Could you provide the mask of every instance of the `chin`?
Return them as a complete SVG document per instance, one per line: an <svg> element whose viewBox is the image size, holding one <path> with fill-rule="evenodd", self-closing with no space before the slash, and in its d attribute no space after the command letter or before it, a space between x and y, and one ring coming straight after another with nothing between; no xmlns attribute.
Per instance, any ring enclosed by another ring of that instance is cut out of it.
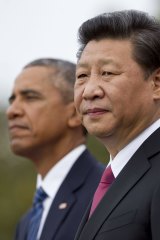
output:
<svg viewBox="0 0 160 240"><path fill-rule="evenodd" d="M21 145L23 144L17 143L11 143L11 148L14 154L15 154L19 156L26 157L28 157L28 155L30 151L28 147Z"/></svg>
<svg viewBox="0 0 160 240"><path fill-rule="evenodd" d="M93 127L89 126L88 128L86 127L87 130L89 134L93 135L94 136L99 139L103 139L108 137L112 135L112 131L110 129L106 129L102 128L104 129L100 128L96 127L97 126Z"/></svg>
<svg viewBox="0 0 160 240"><path fill-rule="evenodd" d="M87 128L89 129L86 128L89 134L90 134L98 138L104 135L104 133L100 131L99 130L94 128L95 129Z"/></svg>
<svg viewBox="0 0 160 240"><path fill-rule="evenodd" d="M25 157L26 156L25 152L26 152L23 148L19 147L15 146L17 147L13 146L11 148L13 153L19 156Z"/></svg>

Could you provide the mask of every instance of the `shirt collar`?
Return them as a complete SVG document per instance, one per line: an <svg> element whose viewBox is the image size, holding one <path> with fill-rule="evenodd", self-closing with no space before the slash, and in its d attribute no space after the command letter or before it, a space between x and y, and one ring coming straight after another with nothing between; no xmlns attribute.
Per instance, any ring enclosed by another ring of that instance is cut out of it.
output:
<svg viewBox="0 0 160 240"><path fill-rule="evenodd" d="M86 148L86 146L84 145L80 145L66 155L52 167L43 180L40 174L38 174L37 179L37 188L41 186L48 195L50 197L54 197L54 196L58 190L63 181L73 165L76 161L78 158Z"/></svg>
<svg viewBox="0 0 160 240"><path fill-rule="evenodd" d="M114 160L113 161L110 155L110 160L109 164L111 164L111 166L114 176L117 177L117 176L130 159L136 151L147 138L155 131L160 127L160 119L159 119L156 121L147 128L141 133L133 140L126 146L115 156Z"/></svg>

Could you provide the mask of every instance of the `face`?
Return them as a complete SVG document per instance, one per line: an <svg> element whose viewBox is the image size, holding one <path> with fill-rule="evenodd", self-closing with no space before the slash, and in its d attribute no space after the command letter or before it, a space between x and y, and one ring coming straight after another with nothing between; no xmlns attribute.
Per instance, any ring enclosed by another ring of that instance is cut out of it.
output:
<svg viewBox="0 0 160 240"><path fill-rule="evenodd" d="M132 46L129 40L121 40L103 39L105 40L94 41L90 41L86 46L77 65L75 89L75 104L78 112L84 125L90 133L104 140L111 140L121 142L122 146L124 144L135 136L146 126L153 121L155 110L153 98L153 82L151 77L148 79L144 79L144 73L140 66L132 59Z"/></svg>
<svg viewBox="0 0 160 240"><path fill-rule="evenodd" d="M46 79L51 75L51 70L45 67L31 67L22 71L20 75L17 78L14 85L12 94L10 98L10 105L7 111L7 116L8 118L11 147L15 153L23 156L27 156L31 152L37 151L37 152L41 149L48 147L53 147L59 143L64 138L68 128L67 122L68 120L69 104L65 104L59 90L54 85L53 81Z"/></svg>

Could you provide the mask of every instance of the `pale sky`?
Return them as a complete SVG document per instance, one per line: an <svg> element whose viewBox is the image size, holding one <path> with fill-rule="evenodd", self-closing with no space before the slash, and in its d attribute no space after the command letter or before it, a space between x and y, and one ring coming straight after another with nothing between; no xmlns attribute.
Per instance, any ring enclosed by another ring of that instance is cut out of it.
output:
<svg viewBox="0 0 160 240"><path fill-rule="evenodd" d="M81 0L0 0L0 81L0 107L3 103L7 103L8 96L10 95L11 89L15 78L23 66L32 60L42 57L46 57L61 58L75 62L76 62L76 53L78 48L77 37L77 30L82 23L88 19L100 13L117 10L128 9L136 9L145 11L155 16L158 16L158 4L159 0Z"/></svg>

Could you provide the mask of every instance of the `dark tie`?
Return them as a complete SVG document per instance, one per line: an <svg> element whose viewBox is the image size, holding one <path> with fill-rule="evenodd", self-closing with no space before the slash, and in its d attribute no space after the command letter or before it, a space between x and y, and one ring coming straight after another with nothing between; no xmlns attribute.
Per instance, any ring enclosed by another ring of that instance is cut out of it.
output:
<svg viewBox="0 0 160 240"><path fill-rule="evenodd" d="M93 200L90 212L90 216L91 216L97 206L102 198L103 198L104 195L107 191L114 180L115 178L112 171L111 166L110 164L110 166L106 168L103 174L99 184L93 198Z"/></svg>
<svg viewBox="0 0 160 240"><path fill-rule="evenodd" d="M31 216L28 231L27 240L35 240L37 239L37 235L41 219L43 211L43 201L46 199L47 195L42 188L41 186L36 192L34 197L33 206L31 213Z"/></svg>

